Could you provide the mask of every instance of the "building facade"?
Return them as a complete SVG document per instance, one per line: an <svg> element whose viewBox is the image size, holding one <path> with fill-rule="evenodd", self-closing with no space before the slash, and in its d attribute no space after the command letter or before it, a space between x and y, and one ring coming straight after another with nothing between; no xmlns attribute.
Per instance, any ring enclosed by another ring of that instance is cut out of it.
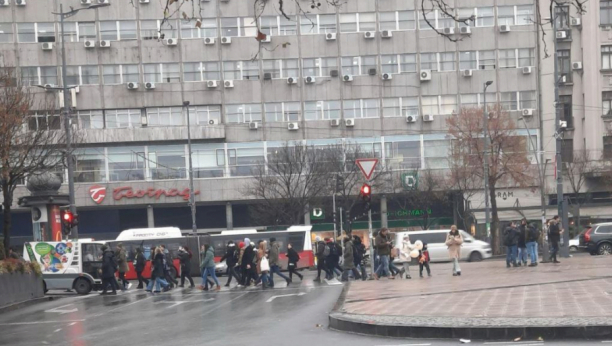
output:
<svg viewBox="0 0 612 346"><path fill-rule="evenodd" d="M494 81L487 91L487 103L497 103L518 117L524 114L519 135L530 135L540 144L540 100L541 90L538 31L533 22L536 8L533 0L474 0L457 2L457 16L474 20L460 24L436 10L427 13L427 20L449 37L442 37L425 22L417 0L361 0L347 2L336 8L322 1L319 7L311 8L312 1L286 1L284 10L290 19L278 14L272 1L257 19L259 27L269 38L260 43L255 39L257 28L253 6L241 1L220 0L176 2L168 20L163 20L163 10L156 1L111 1L108 7L80 12L66 20L63 37L66 43L67 85L79 85L73 104L73 125L80 129L84 139L76 154L76 195L82 234L115 233L125 228L170 225L191 228L185 193L188 184L187 155L187 112L190 116L198 221L200 229L249 227L248 206L253 198L243 193L253 167L289 140L311 144L356 143L394 169L446 169L449 143L446 121L464 107L483 107L483 86L486 81ZM89 7L80 0L26 1L6 0L0 8L0 65L16 68L22 81L28 85L61 85L60 24L56 15L62 2L64 9ZM59 115L33 114L29 127L55 129L61 127ZM28 235L29 213L16 213L18 235ZM28 191L19 188L17 198ZM475 201L473 207L477 208L483 201Z"/></svg>

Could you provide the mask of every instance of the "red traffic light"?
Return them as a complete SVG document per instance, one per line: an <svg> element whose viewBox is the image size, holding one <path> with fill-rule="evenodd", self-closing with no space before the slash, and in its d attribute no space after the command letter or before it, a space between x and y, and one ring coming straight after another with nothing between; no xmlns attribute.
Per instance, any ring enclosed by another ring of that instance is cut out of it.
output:
<svg viewBox="0 0 612 346"><path fill-rule="evenodd" d="M363 184L361 188L360 192L363 197L369 197L371 194L371 186L370 186L367 184Z"/></svg>
<svg viewBox="0 0 612 346"><path fill-rule="evenodd" d="M74 217L73 213L69 211L65 211L62 217L64 222L67 223L72 224Z"/></svg>

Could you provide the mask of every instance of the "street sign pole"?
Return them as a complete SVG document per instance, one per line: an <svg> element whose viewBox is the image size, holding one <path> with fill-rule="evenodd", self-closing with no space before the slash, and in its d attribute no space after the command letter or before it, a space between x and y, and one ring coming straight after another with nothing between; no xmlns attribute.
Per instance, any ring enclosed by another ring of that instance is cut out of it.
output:
<svg viewBox="0 0 612 346"><path fill-rule="evenodd" d="M332 196L333 204L333 226L334 234L337 238L337 232L336 219L337 215L336 210L336 192L334 192Z"/></svg>

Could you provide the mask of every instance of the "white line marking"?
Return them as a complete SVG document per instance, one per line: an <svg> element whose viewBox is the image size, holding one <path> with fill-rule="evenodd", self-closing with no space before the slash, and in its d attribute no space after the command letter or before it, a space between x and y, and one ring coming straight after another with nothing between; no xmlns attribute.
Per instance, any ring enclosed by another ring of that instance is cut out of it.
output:
<svg viewBox="0 0 612 346"><path fill-rule="evenodd" d="M47 310L44 311L47 313L56 313L63 314L70 313L78 311L78 308L76 308L68 310L62 309L62 308L73 305L75 304L68 304L62 306Z"/></svg>
<svg viewBox="0 0 612 346"><path fill-rule="evenodd" d="M25 325L48 324L56 324L69 323L74 322L74 323L78 322L82 322L86 321L85 319L81 319L82 320L57 321L46 321L28 322L24 322L4 323L0 323L0 326Z"/></svg>
<svg viewBox="0 0 612 346"><path fill-rule="evenodd" d="M184 301L163 301L155 303L157 304L173 304L167 307L168 309L171 308L178 306L184 303L201 302L211 301L215 300L214 298L211 298L207 299L194 300Z"/></svg>
<svg viewBox="0 0 612 346"><path fill-rule="evenodd" d="M507 341L509 342L485 342L484 345L507 345L511 344L516 345L541 345L545 342L541 341L521 341L517 342L511 341Z"/></svg>
<svg viewBox="0 0 612 346"><path fill-rule="evenodd" d="M378 346L431 346L431 344L400 344L398 345L375 345Z"/></svg>
<svg viewBox="0 0 612 346"><path fill-rule="evenodd" d="M69 326L73 326L78 322L72 322L74 323L70 323Z"/></svg>
<svg viewBox="0 0 612 346"><path fill-rule="evenodd" d="M606 341L601 341L601 343L612 343L612 340L608 340Z"/></svg>
<svg viewBox="0 0 612 346"><path fill-rule="evenodd" d="M61 328L57 329L53 332L56 333L62 330Z"/></svg>
<svg viewBox="0 0 612 346"><path fill-rule="evenodd" d="M299 292L301 293L292 294L280 295L274 296L270 298L265 302L269 303L272 302L274 299L282 297L297 296L302 296L306 294L305 292Z"/></svg>

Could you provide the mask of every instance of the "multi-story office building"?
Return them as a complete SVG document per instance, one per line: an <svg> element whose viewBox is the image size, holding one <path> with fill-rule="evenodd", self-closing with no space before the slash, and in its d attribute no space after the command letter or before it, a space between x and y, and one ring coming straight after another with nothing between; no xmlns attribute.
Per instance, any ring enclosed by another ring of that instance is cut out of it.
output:
<svg viewBox="0 0 612 346"><path fill-rule="evenodd" d="M297 1L308 13L300 12L294 1L284 1L289 20L277 12L272 1L258 19L261 31L269 36L269 42L258 42L252 4L241 1L188 1L165 22L158 1L109 0L111 6L83 12L67 19L63 37L66 42L67 84L79 86L72 120L85 136L78 150L75 175L81 234L112 233L126 228L169 225L190 229L189 211L183 191L187 186L186 113L181 105L189 100L197 205L199 228L249 227L248 209L252 198L243 192L252 168L287 140L319 145L341 142L356 142L394 169L445 169L449 142L445 121L463 107L483 107L483 86L486 81L494 81L487 91L487 102L497 102L517 116L527 110L519 135L531 134L540 143L538 35L533 20L535 6L532 0L476 0L457 3L458 15L475 20L460 24L435 10L426 14L429 21L453 40L429 28L419 8L421 1L379 0L349 1L336 8L323 1L319 8L311 9L311 1ZM5 0L0 8L0 64L17 67L22 81L30 85L61 85L60 19L51 12L86 6L79 0L28 1L24 6L13 0ZM29 126L54 129L60 126L56 114L34 114ZM16 230L21 235L29 235L29 213L16 213ZM106 187L106 198L93 197L92 187ZM151 197L147 192L162 189L166 193ZM27 194L26 188L19 188L18 195ZM475 201L473 207L481 207L482 201Z"/></svg>

